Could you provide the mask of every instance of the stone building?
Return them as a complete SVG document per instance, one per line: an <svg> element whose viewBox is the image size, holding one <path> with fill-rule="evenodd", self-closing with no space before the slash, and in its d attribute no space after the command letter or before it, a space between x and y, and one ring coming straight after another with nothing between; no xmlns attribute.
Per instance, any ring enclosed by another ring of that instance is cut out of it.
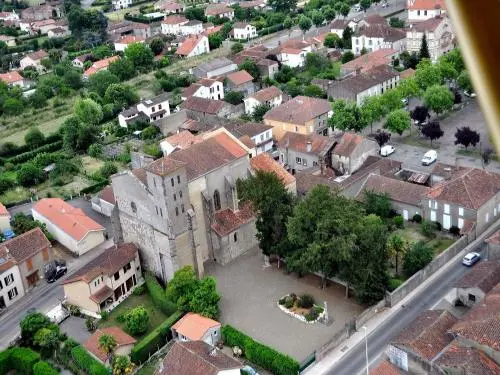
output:
<svg viewBox="0 0 500 375"><path fill-rule="evenodd" d="M203 135L203 141L159 159L142 169L117 174L112 177L112 185L117 207L117 214L119 219L118 238L138 245L144 267L154 272L164 280L170 280L177 269L186 265L192 265L196 273L201 277L204 272L203 264L207 259L212 259L223 264L256 245L254 218L247 207L239 207L236 183L238 178L247 178L250 168L248 148L225 129L221 128L215 131Z"/></svg>

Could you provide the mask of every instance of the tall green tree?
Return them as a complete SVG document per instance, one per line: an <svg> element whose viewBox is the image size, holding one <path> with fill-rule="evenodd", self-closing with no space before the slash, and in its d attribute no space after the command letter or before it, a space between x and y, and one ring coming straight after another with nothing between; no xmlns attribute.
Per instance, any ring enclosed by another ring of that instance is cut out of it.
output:
<svg viewBox="0 0 500 375"><path fill-rule="evenodd" d="M439 85L434 85L426 89L423 98L424 102L427 107L433 111L438 115L452 108L454 101L454 96L452 92L445 86Z"/></svg>
<svg viewBox="0 0 500 375"><path fill-rule="evenodd" d="M433 258L433 249L422 242L417 242L408 249L404 255L403 260L403 269L406 276L410 277L431 262Z"/></svg>
<svg viewBox="0 0 500 375"><path fill-rule="evenodd" d="M303 33L305 36L305 34L312 26L312 22L310 18L304 15L301 15L299 19L299 26Z"/></svg>
<svg viewBox="0 0 500 375"><path fill-rule="evenodd" d="M354 228L359 221L363 212L358 204L342 196L337 191L331 191L327 186L319 185L313 188L302 201L295 206L293 213L287 222L288 237L296 250L287 258L287 265L289 269L300 273L309 272L319 272L322 276L321 284L323 288L326 283L326 278L339 274L341 265L349 261L352 249L355 244Z"/></svg>
<svg viewBox="0 0 500 375"><path fill-rule="evenodd" d="M259 68L254 60L247 58L238 66L239 70L244 70L248 72L253 78L253 81L256 82L260 80L261 78L261 73Z"/></svg>
<svg viewBox="0 0 500 375"><path fill-rule="evenodd" d="M186 266L174 272L174 276L167 286L166 292L167 298L176 303L178 307L184 311L187 311L188 306L191 299L195 291L198 287L199 282L191 266Z"/></svg>
<svg viewBox="0 0 500 375"><path fill-rule="evenodd" d="M45 137L43 133L37 128L39 127L31 127L25 135L24 139L27 145L31 146L32 148L36 148L42 145L45 139Z"/></svg>
<svg viewBox="0 0 500 375"><path fill-rule="evenodd" d="M367 119L362 113L360 109L355 102L338 99L340 100L335 100L332 106L333 111L333 115L328 121L330 127L339 129L344 130L349 130L358 132L364 129L368 124Z"/></svg>
<svg viewBox="0 0 500 375"><path fill-rule="evenodd" d="M109 72L119 78L120 81L124 81L133 78L137 73L136 69L131 61L127 59L120 59L110 64L108 68Z"/></svg>
<svg viewBox="0 0 500 375"><path fill-rule="evenodd" d="M381 101L379 96L370 96L365 98L361 107L361 114L364 119L366 123L370 124L371 132L373 135L373 123L381 119L383 115L383 110Z"/></svg>
<svg viewBox="0 0 500 375"><path fill-rule="evenodd" d="M102 107L97 103L91 99L78 99L74 105L73 110L76 117L80 122L86 125L95 125L99 124L103 117Z"/></svg>
<svg viewBox="0 0 500 375"><path fill-rule="evenodd" d="M410 128L411 124L411 120L410 116L408 112L402 109L398 109L389 113L389 114L383 127L394 133L401 135L406 130Z"/></svg>
<svg viewBox="0 0 500 375"><path fill-rule="evenodd" d="M419 58L420 60L425 59L430 59L430 55L428 47L427 40L425 33L424 34L422 38L421 45L419 52Z"/></svg>
<svg viewBox="0 0 500 375"><path fill-rule="evenodd" d="M117 346L117 342L114 336L106 334L104 334L99 337L99 347L106 355L109 358L112 354Z"/></svg>
<svg viewBox="0 0 500 375"><path fill-rule="evenodd" d="M153 66L154 58L154 53L148 45L144 43L133 43L128 45L124 52L125 57L130 61L137 70L142 71L148 71Z"/></svg>
<svg viewBox="0 0 500 375"><path fill-rule="evenodd" d="M400 272L399 261L402 255L404 255L408 245L406 241L399 235L393 233L388 239L387 245L390 256L395 259L395 271L397 275Z"/></svg>
<svg viewBox="0 0 500 375"><path fill-rule="evenodd" d="M435 85L439 85L443 83L443 78L441 74L441 70L437 64L433 64L427 59L423 59L417 66L415 74L415 80L421 89L425 90L429 87Z"/></svg>
<svg viewBox="0 0 500 375"><path fill-rule="evenodd" d="M392 208L391 200L390 196L386 193L383 194L372 191L365 191L363 197L363 202L364 208L367 214L373 214L378 216L382 218L389 218Z"/></svg>
<svg viewBox="0 0 500 375"><path fill-rule="evenodd" d="M218 304L220 300L220 296L216 288L216 279L213 277L205 277L200 281L197 289L195 290L191 299L189 302L189 310L193 312L209 318L216 319L219 314L219 309Z"/></svg>
<svg viewBox="0 0 500 375"><path fill-rule="evenodd" d="M325 19L324 15L318 10L313 10L311 14L311 19L313 23L316 27L320 27L321 26Z"/></svg>
<svg viewBox="0 0 500 375"><path fill-rule="evenodd" d="M26 346L31 346L33 343L35 335L40 329L49 327L52 323L47 316L43 314L38 312L33 312L35 313L30 313L23 318L20 323L21 333L21 338Z"/></svg>
<svg viewBox="0 0 500 375"><path fill-rule="evenodd" d="M120 79L115 75L108 70L104 70L96 73L90 76L88 81L88 85L90 90L96 92L99 96L103 97L107 88L114 83L119 83Z"/></svg>
<svg viewBox="0 0 500 375"><path fill-rule="evenodd" d="M268 104L264 103L264 104L257 105L253 110L252 117L256 122L262 122L263 120L264 115L270 110L271 110L271 106Z"/></svg>
<svg viewBox="0 0 500 375"><path fill-rule="evenodd" d="M297 0L269 0L267 4L275 11L278 12L282 12L291 13L295 11L297 4Z"/></svg>

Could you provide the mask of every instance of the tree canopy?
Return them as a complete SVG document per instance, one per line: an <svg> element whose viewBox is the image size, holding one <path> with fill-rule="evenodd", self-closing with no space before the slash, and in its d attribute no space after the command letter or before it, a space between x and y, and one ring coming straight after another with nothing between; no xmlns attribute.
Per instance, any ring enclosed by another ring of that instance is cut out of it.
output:
<svg viewBox="0 0 500 375"><path fill-rule="evenodd" d="M387 117L384 127L390 131L397 134L401 135L406 130L410 128L411 122L410 116L408 112L402 109L398 109L391 112Z"/></svg>

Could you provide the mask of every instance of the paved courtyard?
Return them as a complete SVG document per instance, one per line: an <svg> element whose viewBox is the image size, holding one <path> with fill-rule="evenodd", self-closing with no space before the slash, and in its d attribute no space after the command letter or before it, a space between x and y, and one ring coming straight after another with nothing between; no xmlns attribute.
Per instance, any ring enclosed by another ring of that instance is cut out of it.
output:
<svg viewBox="0 0 500 375"><path fill-rule="evenodd" d="M91 333L87 330L86 325L86 321L84 318L72 316L71 315L60 324L60 330L68 335L67 336L72 338L78 342L82 344L86 342L91 335Z"/></svg>
<svg viewBox="0 0 500 375"><path fill-rule="evenodd" d="M319 279L315 277L304 277L299 279L293 274L288 275L274 266L269 268L263 268L263 257L258 249L254 249L243 255L230 264L223 266L213 263L207 263L205 267L206 273L217 277L217 286L222 296L220 305L221 311L220 321L225 324L230 324L246 333L255 339L277 350L290 355L300 361L327 342L353 317L363 311L364 307L355 303L354 299L344 299L345 289L339 285L328 286L324 291L319 288ZM306 293L311 294L320 305L327 300L329 316L333 323L327 326L321 323L307 324L282 312L277 306L277 301L283 296L292 292L298 295Z"/></svg>

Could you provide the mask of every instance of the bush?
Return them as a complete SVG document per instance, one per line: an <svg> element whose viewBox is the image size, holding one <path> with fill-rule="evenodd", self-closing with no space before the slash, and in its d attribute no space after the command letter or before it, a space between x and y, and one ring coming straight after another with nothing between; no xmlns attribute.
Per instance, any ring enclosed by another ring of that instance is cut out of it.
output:
<svg viewBox="0 0 500 375"><path fill-rule="evenodd" d="M294 305L294 300L291 296L287 296L286 298L285 296L284 306L288 309L292 308Z"/></svg>
<svg viewBox="0 0 500 375"><path fill-rule="evenodd" d="M144 285L145 284L143 284L136 287L133 292L134 295L137 296L141 295L145 293L146 289Z"/></svg>
<svg viewBox="0 0 500 375"><path fill-rule="evenodd" d="M80 316L81 312L79 307L74 305L69 305L69 309L70 315L75 316Z"/></svg>
<svg viewBox="0 0 500 375"><path fill-rule="evenodd" d="M160 285L155 276L151 272L146 272L145 275L146 286L155 306L167 315L172 315L177 309L176 304L169 300L166 296L164 288Z"/></svg>
<svg viewBox="0 0 500 375"><path fill-rule="evenodd" d="M388 287L388 291L391 292L398 288L398 287L404 283L404 281L396 278L391 278L389 281Z"/></svg>
<svg viewBox="0 0 500 375"><path fill-rule="evenodd" d="M404 228L404 220L402 216L401 215L397 215L392 218L393 225L397 228Z"/></svg>
<svg viewBox="0 0 500 375"><path fill-rule="evenodd" d="M421 225L421 226L420 230L423 235L429 238L434 238L436 235L437 226L436 226L435 222L427 221L429 220L424 220Z"/></svg>
<svg viewBox="0 0 500 375"><path fill-rule="evenodd" d="M63 141L57 141L50 144L47 144L31 151L25 152L12 157L6 160L13 164L19 164L24 163L31 160L36 156L41 153L50 153L55 152L61 150L63 145Z"/></svg>
<svg viewBox="0 0 500 375"><path fill-rule="evenodd" d="M279 305L284 305L286 301L287 296L282 297L279 301Z"/></svg>
<svg viewBox="0 0 500 375"><path fill-rule="evenodd" d="M71 356L73 359L75 364L79 369L84 371L88 375L109 375L107 368L95 359L81 346L77 346L71 349Z"/></svg>
<svg viewBox="0 0 500 375"><path fill-rule="evenodd" d="M86 327L89 332L94 332L96 329L97 328L96 323L94 319L90 317L89 316L86 320Z"/></svg>
<svg viewBox="0 0 500 375"><path fill-rule="evenodd" d="M10 350L7 350L0 352L0 374L7 374L10 370Z"/></svg>
<svg viewBox="0 0 500 375"><path fill-rule="evenodd" d="M267 370L276 375L296 375L299 370L299 363L292 358L279 352L256 341L255 341L250 337L230 326L228 324L222 328L222 333L225 344L232 347L237 346L241 348L246 358L258 366L262 367Z"/></svg>
<svg viewBox="0 0 500 375"><path fill-rule="evenodd" d="M441 231L442 230L442 226L440 222L436 221L433 222L437 231Z"/></svg>
<svg viewBox="0 0 500 375"><path fill-rule="evenodd" d="M118 172L118 168L117 167L113 162L107 161L106 161L103 166L99 169L99 173L105 178L107 179L108 178L112 175Z"/></svg>
<svg viewBox="0 0 500 375"><path fill-rule="evenodd" d="M423 268L432 261L434 253L433 254L433 249L427 246L422 242L416 242L405 254L403 260L403 269L407 277L411 277L415 273Z"/></svg>
<svg viewBox="0 0 500 375"><path fill-rule="evenodd" d="M33 368L34 364L40 361L40 354L28 348L15 347L8 350L9 352L9 361L10 369L14 369L19 373L29 375L33 374Z"/></svg>
<svg viewBox="0 0 500 375"><path fill-rule="evenodd" d="M116 318L117 322L121 323L125 323L126 319L126 317L127 313L126 312L119 314Z"/></svg>
<svg viewBox="0 0 500 375"><path fill-rule="evenodd" d="M134 308L126 314L125 319L126 329L130 334L135 335L139 335L143 333L148 329L149 321L149 316L146 310L143 306L139 306Z"/></svg>
<svg viewBox="0 0 500 375"><path fill-rule="evenodd" d="M312 307L309 312L305 315L305 319L308 321L313 321L319 318L319 314L323 312L323 309L319 307Z"/></svg>
<svg viewBox="0 0 500 375"><path fill-rule="evenodd" d="M312 308L314 304L314 299L311 295L307 294L303 294L298 300L297 305L302 308Z"/></svg>
<svg viewBox="0 0 500 375"><path fill-rule="evenodd" d="M104 311L99 315L101 315L101 319L104 321L108 319L109 317L109 312L105 311Z"/></svg>
<svg viewBox="0 0 500 375"><path fill-rule="evenodd" d="M449 233L455 235L455 236L459 236L460 234L460 228L459 228L456 226L451 226L449 230Z"/></svg>
<svg viewBox="0 0 500 375"><path fill-rule="evenodd" d="M159 326L137 343L132 350L130 356L131 359L134 363L139 364L146 361L149 357L149 355L155 352L166 343L171 336L170 328L174 324L182 317L183 313L179 311L176 311Z"/></svg>
<svg viewBox="0 0 500 375"><path fill-rule="evenodd" d="M412 219L412 221L416 222L417 223L421 223L422 221L422 216L419 214L415 214Z"/></svg>
<svg viewBox="0 0 500 375"><path fill-rule="evenodd" d="M33 375L58 375L60 372L55 369L48 363L44 361L40 361L33 366Z"/></svg>

